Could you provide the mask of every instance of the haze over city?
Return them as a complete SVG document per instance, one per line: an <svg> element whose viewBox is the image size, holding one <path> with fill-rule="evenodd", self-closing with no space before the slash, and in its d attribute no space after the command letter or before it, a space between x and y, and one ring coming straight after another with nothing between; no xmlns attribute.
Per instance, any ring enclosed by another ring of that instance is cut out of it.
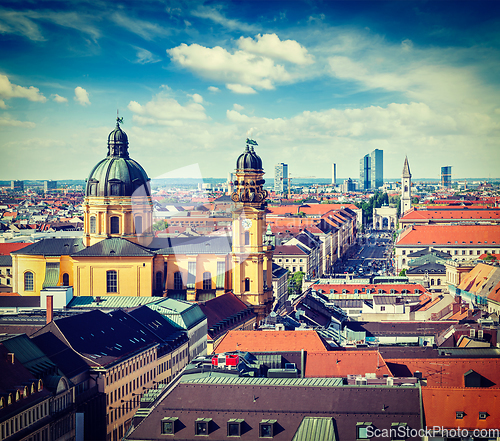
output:
<svg viewBox="0 0 500 441"><path fill-rule="evenodd" d="M256 140L268 181L272 179L274 164L285 161L294 176L330 177L332 162L337 163L339 178L359 178L359 159L376 148L384 150L384 179L399 179L406 154L409 158L414 178L439 178L441 166L453 166L453 178L498 178L500 109L499 2L382 2L255 1L231 2L172 1L124 2L47 1L39 2L3 1L0 10L0 145L2 171L0 179L84 179L97 161L105 156L107 136L114 126L117 108L130 141L130 155L142 165L152 179L181 168L188 178L199 172L203 177L227 177L248 137Z"/></svg>

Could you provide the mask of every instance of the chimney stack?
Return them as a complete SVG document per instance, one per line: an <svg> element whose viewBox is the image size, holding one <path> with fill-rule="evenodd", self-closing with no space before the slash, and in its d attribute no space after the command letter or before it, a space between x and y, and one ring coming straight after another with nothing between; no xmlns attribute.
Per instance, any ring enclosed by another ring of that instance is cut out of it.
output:
<svg viewBox="0 0 500 441"><path fill-rule="evenodd" d="M46 324L48 324L53 321L53 297L52 295L48 295L46 299L46 310L47 308L46 315Z"/></svg>

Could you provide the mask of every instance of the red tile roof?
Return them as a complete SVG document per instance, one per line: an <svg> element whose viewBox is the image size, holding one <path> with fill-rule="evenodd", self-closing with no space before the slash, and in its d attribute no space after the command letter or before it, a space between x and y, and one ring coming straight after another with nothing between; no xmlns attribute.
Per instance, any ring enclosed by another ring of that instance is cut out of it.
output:
<svg viewBox="0 0 500 441"><path fill-rule="evenodd" d="M276 246L273 255L273 257L278 257L281 255L285 256L290 255L298 255L307 256L308 254L295 245L278 245L280 246Z"/></svg>
<svg viewBox="0 0 500 441"><path fill-rule="evenodd" d="M442 219L458 220L462 219L466 220L475 219L482 219L486 220L491 219L500 219L500 208L481 209L483 210L473 208L471 209L465 209L462 207L457 207L455 208L449 208L445 209L437 208L427 208L421 209L415 208L405 213L401 220L402 221L420 220L435 219L439 220Z"/></svg>
<svg viewBox="0 0 500 441"><path fill-rule="evenodd" d="M451 245L459 245L489 247L492 245L500 246L500 225L429 225L421 226L417 225L408 228L401 233L395 246L403 245L422 246Z"/></svg>
<svg viewBox="0 0 500 441"><path fill-rule="evenodd" d="M383 377L383 375L393 376L385 361L382 356L378 351L371 350L363 351L334 351L318 353L319 352L308 352L306 355L306 364L305 377L313 378L324 377L345 377L348 375L360 375L364 376L368 373L375 373L377 377Z"/></svg>
<svg viewBox="0 0 500 441"><path fill-rule="evenodd" d="M461 428L471 430L476 429L496 429L500 428L500 414L498 410L500 406L500 394L498 389L484 388L463 388L441 387L422 387L422 398L425 417L425 423L428 428L436 426L446 428ZM479 420L479 412L487 412L487 418ZM464 413L463 419L456 419L456 411Z"/></svg>
<svg viewBox="0 0 500 441"><path fill-rule="evenodd" d="M422 373L423 378L427 380L427 386L464 387L464 374L471 369L491 381L496 390L500 389L500 358L469 358L465 359L461 358L433 359L391 359L387 358L386 362L395 375L402 371L413 373L417 371Z"/></svg>
<svg viewBox="0 0 500 441"><path fill-rule="evenodd" d="M229 331L219 344L217 348L218 353L234 351L236 350L254 352L268 352L299 351L303 349L309 352L325 352L328 350L326 345L317 332L312 330L305 331Z"/></svg>
<svg viewBox="0 0 500 441"><path fill-rule="evenodd" d="M464 277L458 286L459 289L472 293L476 293L482 290L484 286L488 281L488 280L496 271L500 271L498 268L487 264L479 263L468 273Z"/></svg>
<svg viewBox="0 0 500 441"><path fill-rule="evenodd" d="M11 252L16 251L25 247L32 244L28 243L0 243L0 255L9 255Z"/></svg>

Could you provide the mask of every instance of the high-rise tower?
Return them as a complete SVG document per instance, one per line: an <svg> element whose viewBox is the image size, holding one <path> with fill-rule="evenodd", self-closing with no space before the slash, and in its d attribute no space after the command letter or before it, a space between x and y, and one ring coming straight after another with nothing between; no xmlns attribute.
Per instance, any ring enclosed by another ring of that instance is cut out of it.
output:
<svg viewBox="0 0 500 441"><path fill-rule="evenodd" d="M264 242L266 231L265 201L267 197L267 191L262 188L264 184L262 162L254 150L255 141L247 139L247 143L244 152L238 157L235 174L234 191L231 198L235 204L233 212L233 241L232 250L233 272L233 293L246 302L254 306L254 310L258 313L258 320L262 320L271 310L273 300L272 275L272 245Z"/></svg>
<svg viewBox="0 0 500 441"><path fill-rule="evenodd" d="M444 188L450 188L451 186L451 176L452 172L451 171L452 167L450 166L443 166L445 167L441 167L441 187Z"/></svg>
<svg viewBox="0 0 500 441"><path fill-rule="evenodd" d="M411 175L408 160L406 156L405 159L404 166L402 174L402 182L401 205L401 217L406 212L411 209Z"/></svg>
<svg viewBox="0 0 500 441"><path fill-rule="evenodd" d="M288 178L288 164L280 163L275 166L274 190L276 194L288 194L288 187L289 183Z"/></svg>
<svg viewBox="0 0 500 441"><path fill-rule="evenodd" d="M383 150L376 149L370 153L371 161L371 178L370 176L371 184L371 189L376 190L383 186Z"/></svg>

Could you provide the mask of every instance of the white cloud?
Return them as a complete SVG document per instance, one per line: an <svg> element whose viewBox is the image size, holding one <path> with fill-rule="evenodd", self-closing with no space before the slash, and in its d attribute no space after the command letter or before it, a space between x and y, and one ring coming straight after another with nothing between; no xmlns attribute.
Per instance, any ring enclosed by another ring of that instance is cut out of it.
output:
<svg viewBox="0 0 500 441"><path fill-rule="evenodd" d="M300 65L307 65L314 62L313 57L308 53L307 49L294 40L280 40L276 34L268 34L260 35L260 34L256 36L257 41L249 37L246 38L242 37L237 41L238 45L242 50L274 59L279 59Z"/></svg>
<svg viewBox="0 0 500 441"><path fill-rule="evenodd" d="M8 107L3 100L0 100L0 108L3 109L7 109Z"/></svg>
<svg viewBox="0 0 500 441"><path fill-rule="evenodd" d="M208 19L230 30L237 30L240 32L254 33L254 32L258 31L257 27L242 22L238 20L233 19L229 19L220 13L218 9L206 6L199 6L198 9L191 11L191 14L196 17L201 18Z"/></svg>
<svg viewBox="0 0 500 441"><path fill-rule="evenodd" d="M228 84L230 83L226 84L227 89L228 89L235 93L242 94L255 94L257 93L252 87L239 84Z"/></svg>
<svg viewBox="0 0 500 441"><path fill-rule="evenodd" d="M27 121L21 121L13 119L10 115L6 114L3 114L0 118L0 126L20 127L27 128L33 128L37 125L35 123Z"/></svg>
<svg viewBox="0 0 500 441"><path fill-rule="evenodd" d="M244 110L244 106L238 105L240 104L235 103L234 105L233 103L233 109L237 111L238 112L240 112Z"/></svg>
<svg viewBox="0 0 500 441"><path fill-rule="evenodd" d="M413 43L411 40L407 39L406 39L401 42L402 49L406 51L410 51L413 47Z"/></svg>
<svg viewBox="0 0 500 441"><path fill-rule="evenodd" d="M213 93L220 92L220 89L217 87L213 86L209 86L207 89L211 92Z"/></svg>
<svg viewBox="0 0 500 441"><path fill-rule="evenodd" d="M161 61L161 59L160 58L149 51L143 48L137 47L134 48L138 51L137 52L136 54L137 58L136 62L140 64L144 64L155 63Z"/></svg>
<svg viewBox="0 0 500 441"><path fill-rule="evenodd" d="M44 41L45 39L40 31L39 26L35 23L22 12L5 10L0 10L0 34L14 34L23 36L33 41Z"/></svg>
<svg viewBox="0 0 500 441"><path fill-rule="evenodd" d="M136 34L146 40L152 40L158 36L165 36L170 35L170 31L162 27L155 23L138 19L132 18L118 12L113 13L110 18L119 26L123 27L131 32Z"/></svg>
<svg viewBox="0 0 500 441"><path fill-rule="evenodd" d="M192 95L193 101L183 106L176 100L170 97L167 92L160 92L149 102L144 105L142 105L135 101L131 101L127 108L134 113L133 120L139 124L144 125L158 124L161 125L178 126L183 124L183 121L195 120L196 121L203 121L208 119L204 107L200 104L203 100L201 96L197 94Z"/></svg>
<svg viewBox="0 0 500 441"><path fill-rule="evenodd" d="M199 103L199 104L203 103L203 97L201 95L197 94L195 94L191 95L192 98L195 103Z"/></svg>
<svg viewBox="0 0 500 441"><path fill-rule="evenodd" d="M75 88L75 93L74 100L78 102L80 105L85 106L90 105L89 96L88 92L84 89L79 86Z"/></svg>
<svg viewBox="0 0 500 441"><path fill-rule="evenodd" d="M241 93L251 93L250 88L270 90L275 89L275 83L282 83L291 81L291 76L282 65L277 65L271 59L250 54L244 51L236 51L232 54L220 46L209 48L195 44L189 45L183 44L177 47L167 50L172 60L182 66L189 69L206 78L226 83L229 90L237 90Z"/></svg>
<svg viewBox="0 0 500 441"><path fill-rule="evenodd" d="M68 101L68 99L57 94L53 94L52 96L53 100L54 101L58 103L67 103Z"/></svg>
<svg viewBox="0 0 500 441"><path fill-rule="evenodd" d="M0 98L4 99L19 98L24 98L30 101L41 102L46 102L45 95L41 94L38 88L32 86L28 87L23 87L18 85L12 84L7 76L0 74Z"/></svg>

